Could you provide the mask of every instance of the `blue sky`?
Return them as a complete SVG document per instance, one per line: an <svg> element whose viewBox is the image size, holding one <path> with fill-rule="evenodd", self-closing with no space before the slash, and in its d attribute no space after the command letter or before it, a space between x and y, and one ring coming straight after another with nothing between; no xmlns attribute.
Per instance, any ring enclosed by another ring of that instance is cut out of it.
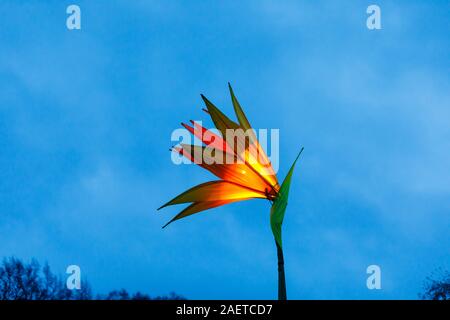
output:
<svg viewBox="0 0 450 320"><path fill-rule="evenodd" d="M144 291L154 295L175 291L190 298L226 299L239 298L271 299L276 297L276 252L269 224L269 203L257 200L233 204L178 221L162 231L161 226L181 209L177 206L157 213L155 209L183 190L214 177L195 166L175 166L170 159L170 134L184 120L205 118L199 93L203 93L232 116L227 84L229 80L255 128L280 128L280 178L284 176L300 147L306 147L294 176L283 233L289 299L374 299L417 298L425 278L438 268L450 269L450 169L450 160L449 1L375 1L381 7L382 31L369 31L366 27L368 1L260 1L1 1L0 13L0 255L47 261L61 275L69 264L78 264L97 293L119 288ZM66 30L66 7L74 2L82 8L82 30ZM382 290L366 289L366 268L375 263L382 269Z"/></svg>

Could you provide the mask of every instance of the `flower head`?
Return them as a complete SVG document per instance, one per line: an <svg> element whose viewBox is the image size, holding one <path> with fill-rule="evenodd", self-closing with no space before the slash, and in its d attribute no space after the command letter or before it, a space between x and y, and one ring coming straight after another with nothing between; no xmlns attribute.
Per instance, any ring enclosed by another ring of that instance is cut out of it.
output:
<svg viewBox="0 0 450 320"><path fill-rule="evenodd" d="M258 141L256 135L236 98L232 89L229 84L231 99L238 122L231 120L202 94L202 98L206 106L205 112L209 114L218 132L206 129L197 122L191 121L191 125L181 123L185 128L201 141L204 145L194 145L182 144L174 147L170 150L179 153L216 176L220 179L200 184L182 193L165 204L158 209L177 204L190 203L190 205L183 210L165 225L164 227L174 221L202 211L234 202L257 198L267 199L273 203L271 214L271 220L272 230L277 229L276 225L280 225L279 242L276 235L279 231L274 231L275 238L281 247L281 226L287 201L287 195L289 187L284 184L280 187L275 173L268 157ZM293 167L288 175L290 184Z"/></svg>

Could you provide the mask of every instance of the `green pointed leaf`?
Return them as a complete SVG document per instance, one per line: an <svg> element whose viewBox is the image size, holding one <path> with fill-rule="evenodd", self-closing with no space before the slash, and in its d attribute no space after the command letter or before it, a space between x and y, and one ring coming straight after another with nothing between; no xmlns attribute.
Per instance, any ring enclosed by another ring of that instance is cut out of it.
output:
<svg viewBox="0 0 450 320"><path fill-rule="evenodd" d="M203 95L201 95L202 98L206 106L212 120L215 126L221 133L223 138L225 139L226 137L226 130L228 129L232 129L234 130L239 129L239 125L230 119L223 113L210 101Z"/></svg>
<svg viewBox="0 0 450 320"><path fill-rule="evenodd" d="M245 130L247 130L252 129L250 124L243 111L237 99L234 94L233 90L229 82L228 84L230 93L232 101L233 106L239 123L241 127Z"/></svg>
<svg viewBox="0 0 450 320"><path fill-rule="evenodd" d="M292 165L281 186L278 195L273 204L271 208L270 219L271 227L275 240L282 249L282 244L281 229L288 201L288 197L289 193L292 176L294 169L296 163L299 157L303 150L303 147Z"/></svg>
<svg viewBox="0 0 450 320"><path fill-rule="evenodd" d="M248 135L249 139L249 144L252 145L256 143L257 143L257 138L255 132L252 128L240 104L235 95L230 83L228 83L230 93L232 102L237 119L240 126Z"/></svg>

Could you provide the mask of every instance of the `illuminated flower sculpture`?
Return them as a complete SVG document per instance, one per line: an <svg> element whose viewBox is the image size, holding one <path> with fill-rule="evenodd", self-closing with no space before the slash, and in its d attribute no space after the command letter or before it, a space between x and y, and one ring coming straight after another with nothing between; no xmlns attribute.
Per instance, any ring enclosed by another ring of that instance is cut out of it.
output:
<svg viewBox="0 0 450 320"><path fill-rule="evenodd" d="M297 157L280 187L271 164L265 152L260 145L253 130L232 90L230 84L229 86L232 102L237 117L238 123L231 120L226 116L206 98L202 95L208 113L218 131L213 132L192 121L192 125L181 124L202 142L205 146L181 144L170 149L179 153L191 161L208 170L221 180L207 182L194 187L179 195L158 209L171 205L189 203L191 204L183 210L166 224L163 228L174 221L202 211L234 202L256 198L267 199L272 203L270 214L270 224L276 242L278 261L278 297L281 301L286 299L286 291L282 245L281 228L286 208L291 180L295 164L303 148Z"/></svg>

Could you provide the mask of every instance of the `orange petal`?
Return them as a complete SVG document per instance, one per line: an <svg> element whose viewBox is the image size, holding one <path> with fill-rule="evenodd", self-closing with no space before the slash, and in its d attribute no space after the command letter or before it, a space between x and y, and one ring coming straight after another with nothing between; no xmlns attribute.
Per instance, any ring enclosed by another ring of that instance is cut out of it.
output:
<svg viewBox="0 0 450 320"><path fill-rule="evenodd" d="M227 143L241 161L244 162L268 184L274 191L278 191L279 188L277 179L271 164L267 156L257 140L252 140L250 132L244 132L241 127L233 132L229 132L225 139Z"/></svg>
<svg viewBox="0 0 450 320"><path fill-rule="evenodd" d="M241 199L239 200L233 200L215 201L201 202L197 202L193 203L187 207L178 214L167 223L162 227L164 228L171 223L175 221L193 214L213 208L237 201L245 200L246 199Z"/></svg>
<svg viewBox="0 0 450 320"><path fill-rule="evenodd" d="M222 137L207 129L202 126L194 121L190 120L194 127L192 127L184 123L181 123L187 130L204 143L204 144L220 150L225 151L233 155L233 151L228 145Z"/></svg>
<svg viewBox="0 0 450 320"><path fill-rule="evenodd" d="M203 140L201 141L207 145L220 150L225 151L233 155L233 151L222 137L209 130L205 128L199 124L193 121L190 122L195 126L195 130L203 132L202 133L202 138L199 139Z"/></svg>
<svg viewBox="0 0 450 320"><path fill-rule="evenodd" d="M181 144L181 148L175 148L179 153L183 155L191 161L208 170L221 179L237 183L243 186L246 186L262 192L270 192L272 188L270 184L245 163L238 163L235 161L232 163L226 163L226 154L215 149L208 151L206 147L195 145L191 145ZM219 152L218 159L211 155L213 153L217 154Z"/></svg>
<svg viewBox="0 0 450 320"><path fill-rule="evenodd" d="M273 187L275 191L278 191L279 187L278 181L270 161L264 151L260 146L257 140L254 145L250 146L246 151L245 149L245 155L241 155L246 159L246 163L256 171L266 181Z"/></svg>
<svg viewBox="0 0 450 320"><path fill-rule="evenodd" d="M253 198L266 198L266 194L263 192L243 186L233 182L227 181L213 181L204 183L194 187L184 192L162 206L158 210L170 205L193 202L213 201L234 200L239 200Z"/></svg>

